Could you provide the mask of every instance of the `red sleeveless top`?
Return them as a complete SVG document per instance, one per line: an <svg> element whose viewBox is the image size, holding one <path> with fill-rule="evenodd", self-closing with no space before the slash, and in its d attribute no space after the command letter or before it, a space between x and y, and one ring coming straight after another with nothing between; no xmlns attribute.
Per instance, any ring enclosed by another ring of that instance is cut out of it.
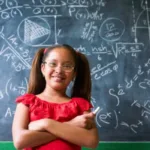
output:
<svg viewBox="0 0 150 150"><path fill-rule="evenodd" d="M83 114L83 112L88 110L93 107L92 106L88 101L82 98L76 98L78 97L71 98L69 102L61 103L56 103L45 101L32 94L25 94L25 95L18 97L16 100L17 103L21 102L28 107L29 107L29 117L30 121L33 121L45 118L50 118L60 122L65 122L70 120L74 118L79 115ZM23 150L81 150L81 146L76 145L72 143L66 141L62 139L57 139L55 140L50 142L46 144L32 148L26 148Z"/></svg>

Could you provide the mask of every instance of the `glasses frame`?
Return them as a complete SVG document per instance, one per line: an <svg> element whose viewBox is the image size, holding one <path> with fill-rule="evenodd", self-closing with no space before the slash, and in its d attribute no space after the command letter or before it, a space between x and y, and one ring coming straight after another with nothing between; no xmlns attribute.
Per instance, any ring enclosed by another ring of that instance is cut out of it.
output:
<svg viewBox="0 0 150 150"><path fill-rule="evenodd" d="M69 66L71 67L70 70L65 70L63 66L64 65L61 65L61 69L65 72L72 72L75 68L75 66ZM50 66L50 63L45 61L44 60L43 64L47 64L49 68L53 69L54 71L55 69L58 65L57 65L54 67Z"/></svg>

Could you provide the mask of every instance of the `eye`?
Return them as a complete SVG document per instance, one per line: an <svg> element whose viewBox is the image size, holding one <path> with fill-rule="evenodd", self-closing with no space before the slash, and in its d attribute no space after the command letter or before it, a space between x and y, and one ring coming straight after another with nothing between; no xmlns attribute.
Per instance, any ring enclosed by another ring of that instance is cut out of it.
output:
<svg viewBox="0 0 150 150"><path fill-rule="evenodd" d="M72 65L68 64L63 65L63 67L67 69L73 68L72 67Z"/></svg>
<svg viewBox="0 0 150 150"><path fill-rule="evenodd" d="M50 62L48 63L49 67L56 67L58 65L54 62Z"/></svg>

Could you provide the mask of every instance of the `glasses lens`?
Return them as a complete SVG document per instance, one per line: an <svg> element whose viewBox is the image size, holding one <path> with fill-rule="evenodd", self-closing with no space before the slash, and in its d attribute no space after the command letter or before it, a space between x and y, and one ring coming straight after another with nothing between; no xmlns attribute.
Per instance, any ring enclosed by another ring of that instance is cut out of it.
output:
<svg viewBox="0 0 150 150"><path fill-rule="evenodd" d="M62 65L61 68L63 71L67 72L71 72L74 68L75 67L70 64L64 64L66 65ZM49 67L53 69L56 69L58 67L57 63L53 62L48 62L50 63L44 62L47 64L48 64Z"/></svg>
<svg viewBox="0 0 150 150"><path fill-rule="evenodd" d="M73 66L62 66L63 70L67 72L71 72L74 68Z"/></svg>

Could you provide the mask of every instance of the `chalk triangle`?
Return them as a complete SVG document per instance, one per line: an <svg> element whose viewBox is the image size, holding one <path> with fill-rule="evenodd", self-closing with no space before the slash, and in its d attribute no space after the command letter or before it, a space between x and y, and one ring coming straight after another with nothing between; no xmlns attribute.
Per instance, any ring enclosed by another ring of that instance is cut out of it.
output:
<svg viewBox="0 0 150 150"><path fill-rule="evenodd" d="M46 29L48 28L43 27L40 25L30 20L26 19L25 22L24 26L25 24L24 31L24 42L32 42L34 40L42 37L49 34L50 32L50 30Z"/></svg>

